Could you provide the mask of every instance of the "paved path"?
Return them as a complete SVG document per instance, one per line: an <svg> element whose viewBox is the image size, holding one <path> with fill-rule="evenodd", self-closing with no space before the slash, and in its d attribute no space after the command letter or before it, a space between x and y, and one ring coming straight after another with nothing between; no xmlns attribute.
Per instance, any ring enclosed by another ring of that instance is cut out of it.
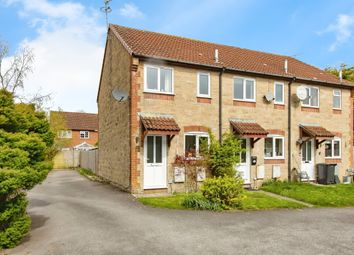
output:
<svg viewBox="0 0 354 255"><path fill-rule="evenodd" d="M219 213L203 211L185 211L149 208L137 203L130 194L123 193L108 185L92 182L72 171L53 171L43 184L38 186L29 193L30 203L29 212L33 221L31 233L20 246L7 252L7 254L27 254L40 255L44 254L59 255L80 254L89 255L130 254L134 255L141 254L199 254L334 254L354 254L354 208L328 209L279 210L223 213Z"/></svg>
<svg viewBox="0 0 354 255"><path fill-rule="evenodd" d="M314 205L298 200L291 198L283 196L269 192L262 190L257 191L265 194L266 194L266 195L274 197L280 199L289 201L299 203L307 207L314 207Z"/></svg>

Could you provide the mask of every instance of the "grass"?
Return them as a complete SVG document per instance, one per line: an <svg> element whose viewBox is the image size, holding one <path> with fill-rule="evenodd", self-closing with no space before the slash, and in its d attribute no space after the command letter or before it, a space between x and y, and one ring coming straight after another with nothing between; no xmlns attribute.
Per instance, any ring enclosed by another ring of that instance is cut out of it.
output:
<svg viewBox="0 0 354 255"><path fill-rule="evenodd" d="M246 191L246 198L244 201L242 209L237 210L260 210L280 208L301 208L306 207L301 204L272 197L262 193L258 192L252 192ZM165 208L172 209L189 209L182 205L182 203L187 194L183 193L178 193L172 196L164 197L149 197L139 198L138 200L145 205L153 207Z"/></svg>
<svg viewBox="0 0 354 255"><path fill-rule="evenodd" d="M87 177L92 177L96 175L89 169L85 168L84 168L79 168L78 170L80 174Z"/></svg>
<svg viewBox="0 0 354 255"><path fill-rule="evenodd" d="M305 202L318 206L325 207L345 207L354 206L354 184L347 185L343 184L323 186L316 186L311 184L305 183L299 183L277 182L271 182L266 184L262 188L263 190Z"/></svg>

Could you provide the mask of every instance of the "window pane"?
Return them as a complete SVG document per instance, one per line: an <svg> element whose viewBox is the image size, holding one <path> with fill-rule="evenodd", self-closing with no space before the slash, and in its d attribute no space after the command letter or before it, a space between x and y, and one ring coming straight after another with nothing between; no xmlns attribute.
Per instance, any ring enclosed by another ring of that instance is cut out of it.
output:
<svg viewBox="0 0 354 255"><path fill-rule="evenodd" d="M148 136L147 139L147 163L154 163L154 137L150 136Z"/></svg>
<svg viewBox="0 0 354 255"><path fill-rule="evenodd" d="M243 86L243 79L239 78L236 78L234 81L234 98L237 99L243 99L243 95L244 91Z"/></svg>
<svg viewBox="0 0 354 255"><path fill-rule="evenodd" d="M254 99L254 81L246 80L246 99Z"/></svg>
<svg viewBox="0 0 354 255"><path fill-rule="evenodd" d="M199 136L199 150L198 154L201 154L207 152L208 148L208 137L204 136Z"/></svg>
<svg viewBox="0 0 354 255"><path fill-rule="evenodd" d="M311 97L310 101L311 99L310 103L311 101L311 106L318 106L318 89L316 88L311 88Z"/></svg>
<svg viewBox="0 0 354 255"><path fill-rule="evenodd" d="M283 156L283 139L277 138L275 138L275 155L281 157L279 156Z"/></svg>
<svg viewBox="0 0 354 255"><path fill-rule="evenodd" d="M333 145L334 155L332 156L339 157L340 155L340 141L336 140L338 141L333 141Z"/></svg>
<svg viewBox="0 0 354 255"><path fill-rule="evenodd" d="M325 157L332 157L332 143L331 141L327 141L325 144Z"/></svg>
<svg viewBox="0 0 354 255"><path fill-rule="evenodd" d="M204 95L209 95L209 76L205 74L199 74L199 94Z"/></svg>
<svg viewBox="0 0 354 255"><path fill-rule="evenodd" d="M302 161L306 161L306 156L307 152L306 154L307 148L307 143L303 143L305 144L302 144Z"/></svg>
<svg viewBox="0 0 354 255"><path fill-rule="evenodd" d="M312 141L308 141L307 144L307 161L312 161Z"/></svg>
<svg viewBox="0 0 354 255"><path fill-rule="evenodd" d="M160 91L163 92L172 92L172 70L170 69L162 69L164 68L160 69Z"/></svg>
<svg viewBox="0 0 354 255"><path fill-rule="evenodd" d="M160 136L156 136L155 138L156 158L155 163L162 163L162 137Z"/></svg>
<svg viewBox="0 0 354 255"><path fill-rule="evenodd" d="M333 96L333 108L340 108L341 106L341 105L340 98L341 100L340 96Z"/></svg>
<svg viewBox="0 0 354 255"><path fill-rule="evenodd" d="M307 97L306 98L303 102L304 105L309 105L310 103L310 89L308 88L306 88L307 93Z"/></svg>
<svg viewBox="0 0 354 255"><path fill-rule="evenodd" d="M194 135L186 135L185 138L185 156L188 157L195 157L196 155L196 136Z"/></svg>
<svg viewBox="0 0 354 255"><path fill-rule="evenodd" d="M240 163L246 163L246 141L247 140L243 139L241 141L241 147L243 150L240 154Z"/></svg>
<svg viewBox="0 0 354 255"><path fill-rule="evenodd" d="M146 73L147 79L147 88L153 90L157 90L158 88L158 70L157 68L147 67L147 75Z"/></svg>
<svg viewBox="0 0 354 255"><path fill-rule="evenodd" d="M265 141L265 157L273 157L273 139L271 138L266 138Z"/></svg>
<svg viewBox="0 0 354 255"><path fill-rule="evenodd" d="M276 84L275 87L275 101L278 102L283 103L283 85L281 84Z"/></svg>

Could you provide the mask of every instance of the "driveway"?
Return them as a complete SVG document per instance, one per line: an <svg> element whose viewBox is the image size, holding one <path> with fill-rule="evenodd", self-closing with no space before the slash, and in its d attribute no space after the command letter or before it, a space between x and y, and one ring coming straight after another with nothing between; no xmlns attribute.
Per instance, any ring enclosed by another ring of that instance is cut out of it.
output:
<svg viewBox="0 0 354 255"><path fill-rule="evenodd" d="M33 222L30 234L19 247L5 252L7 254L31 254L35 255L48 254L58 255L75 254L95 255L102 254L155 254L285 254L354 254L354 208L329 209L280 210L218 213L203 211L185 211L149 208L138 203L131 195L121 192L109 185L92 182L72 171L52 171L43 185L39 185L29 193L30 204L29 211Z"/></svg>

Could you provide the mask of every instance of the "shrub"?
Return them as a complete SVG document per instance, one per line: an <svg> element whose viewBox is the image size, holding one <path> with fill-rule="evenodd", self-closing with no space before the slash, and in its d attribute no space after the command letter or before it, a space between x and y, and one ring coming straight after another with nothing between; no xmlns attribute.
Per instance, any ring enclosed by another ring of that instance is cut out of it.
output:
<svg viewBox="0 0 354 255"><path fill-rule="evenodd" d="M213 178L209 178L205 180L201 188L201 191L204 197L211 203L220 205L221 208L226 209L230 209L235 207L237 208L242 207L242 202L245 198L243 186L243 180L238 177L215 177Z"/></svg>
<svg viewBox="0 0 354 255"><path fill-rule="evenodd" d="M182 205L186 207L186 208L190 208L202 210L216 210L214 211L220 210L222 209L219 204L213 203L206 199L202 194L198 193L191 193L185 197L182 203Z"/></svg>
<svg viewBox="0 0 354 255"><path fill-rule="evenodd" d="M16 148L10 148L6 146L0 146L0 168L6 168L19 169L19 170L29 165L29 161L30 161L29 157L29 153L20 149Z"/></svg>
<svg viewBox="0 0 354 255"><path fill-rule="evenodd" d="M12 248L19 244L25 234L28 233L30 227L31 221L29 216L25 215L22 216L15 219L17 220L12 221L8 228L7 227L4 231L0 232L0 247L7 248Z"/></svg>

